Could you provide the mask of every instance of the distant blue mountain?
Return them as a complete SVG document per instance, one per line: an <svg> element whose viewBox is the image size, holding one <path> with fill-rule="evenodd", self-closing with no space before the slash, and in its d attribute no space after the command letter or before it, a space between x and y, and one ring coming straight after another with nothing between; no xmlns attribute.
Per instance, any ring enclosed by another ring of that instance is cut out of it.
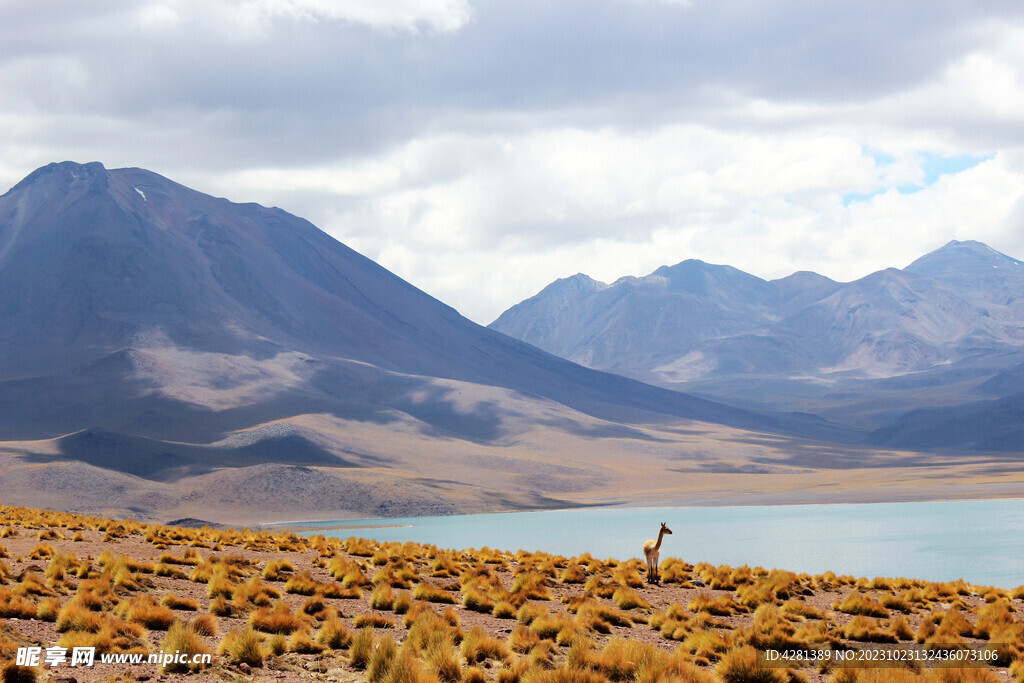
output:
<svg viewBox="0 0 1024 683"><path fill-rule="evenodd" d="M1020 262L977 242L953 242L919 259L903 270L886 269L849 283L839 283L807 271L769 282L730 267L690 260L660 268L644 278L626 277L607 285L581 275L555 283L502 314L490 327L587 366L667 383L740 374L783 377L890 377L953 363L983 353L996 353L1024 348L1024 269Z"/></svg>
<svg viewBox="0 0 1024 683"><path fill-rule="evenodd" d="M740 405L809 411L853 427L875 429L898 421L907 410L961 404L1018 392L1024 351L1024 264L976 241L953 241L900 269L890 268L844 284L809 271L769 282L730 267L691 260L660 268L645 277L624 277L611 284L597 282L582 274L553 284L503 313L490 327L581 364ZM917 441L910 437L898 443L911 448ZM961 442L981 445L982 439Z"/></svg>

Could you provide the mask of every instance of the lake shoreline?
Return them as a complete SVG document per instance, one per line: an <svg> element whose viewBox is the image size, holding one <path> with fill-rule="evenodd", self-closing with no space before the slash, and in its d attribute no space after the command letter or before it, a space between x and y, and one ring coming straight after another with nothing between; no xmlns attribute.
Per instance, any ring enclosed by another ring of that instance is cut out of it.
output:
<svg viewBox="0 0 1024 683"><path fill-rule="evenodd" d="M364 537L378 542L417 543L458 550L487 547L502 550L520 549L570 557L585 552L622 561L640 556L642 540L656 534L659 523L666 521L675 533L667 537L661 555L680 557L691 563L778 568L814 574L828 571L866 577L914 576L933 581L965 580L1008 588L1024 584L1024 550L1018 539L1024 536L1024 498L1012 498L780 505L712 506L601 506L557 510L421 517L327 520L268 526L267 530L290 531L306 536Z"/></svg>
<svg viewBox="0 0 1024 683"><path fill-rule="evenodd" d="M831 499L808 491L805 495L794 495L794 491L772 492L758 492L729 496L700 497L695 500L693 495L672 495L652 497L647 500L588 500L562 507L542 508L513 508L461 513L442 516L453 517L485 515L522 514L592 509L716 508L727 507L771 507L845 505L861 505L938 502L982 501L1024 499L1024 485L1002 485L1008 490L992 492L992 486L974 485L957 491L958 495L926 495L933 492L907 489L902 496L885 496L883 490L853 488ZM432 518L438 515L406 515L399 517L369 517L361 516L341 517L329 514L325 516L281 521L261 521L244 524L249 527L293 531L307 531L306 526L321 529L324 522L342 522L372 519L399 519ZM336 528L345 529L386 527L393 525L357 526L344 525ZM988 488L987 494L978 489Z"/></svg>

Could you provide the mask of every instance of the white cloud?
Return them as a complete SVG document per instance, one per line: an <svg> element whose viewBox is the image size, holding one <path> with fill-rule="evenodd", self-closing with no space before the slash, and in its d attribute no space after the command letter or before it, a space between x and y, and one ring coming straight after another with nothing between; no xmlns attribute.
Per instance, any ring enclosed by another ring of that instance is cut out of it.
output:
<svg viewBox="0 0 1024 683"><path fill-rule="evenodd" d="M231 13L251 24L258 24L280 18L286 18L307 21L340 21L366 25L375 29L411 31L416 32L423 28L441 32L454 32L466 25L472 19L472 10L467 0L239 0L229 5Z"/></svg>
<svg viewBox="0 0 1024 683"><path fill-rule="evenodd" d="M245 185L247 196L273 197L276 204L306 203L309 207L347 206L310 215L323 228L479 322L489 322L505 308L536 292L551 280L581 271L601 280L648 273L659 266L689 258L731 264L768 279L811 268L836 279L855 279L879 268L902 265L952 238L987 240L1002 250L1016 246L1013 218L1024 180L1007 155L1000 155L908 195L895 189L924 179L924 157L914 151L870 148L852 136L801 131L773 135L723 132L698 126L668 126L652 131L553 129L517 135L441 135L420 139L371 159L310 169L247 172L226 179L225 187ZM877 194L845 206L847 193Z"/></svg>
<svg viewBox="0 0 1024 683"><path fill-rule="evenodd" d="M88 89L91 80L88 68L79 57L71 54L23 56L0 63L0 89L13 105L46 109L62 108Z"/></svg>
<svg viewBox="0 0 1024 683"><path fill-rule="evenodd" d="M144 30L158 30L175 26L180 22L181 18L178 11L172 6L165 4L150 4L138 8L136 14L139 27Z"/></svg>
<svg viewBox="0 0 1024 683"><path fill-rule="evenodd" d="M306 218L482 323L554 279L581 271L607 281L692 257L739 267L767 278L809 268L838 279L852 279L884 266L900 266L949 239L978 238L1017 257L1024 256L1021 160L1024 156L1024 30L1017 3L991 2L980 9L942 2L924 14L901 3L730 5L726 3L602 0L528 4L455 0L280 0L156 0L149 2L74 3L55 13L45 0L15 0L0 7L1 179L13 184L37 165L64 159L144 166L201 190L238 200L274 204ZM961 156L988 160L908 195L906 186L927 184L929 159Z"/></svg>

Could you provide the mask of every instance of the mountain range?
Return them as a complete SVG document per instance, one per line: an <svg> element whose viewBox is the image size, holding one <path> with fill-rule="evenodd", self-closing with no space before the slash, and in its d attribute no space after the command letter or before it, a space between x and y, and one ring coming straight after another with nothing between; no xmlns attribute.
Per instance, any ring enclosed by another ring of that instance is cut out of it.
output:
<svg viewBox="0 0 1024 683"><path fill-rule="evenodd" d="M568 494L604 487L612 496L626 466L606 437L649 453L653 481L664 457L675 461L692 425L759 438L849 440L852 434L812 415L740 408L589 369L474 323L306 222L279 209L231 202L192 190L149 171L64 162L41 167L0 198L0 491L7 502L33 504L75 496L81 511L112 510L125 514L198 516L196 507L222 518L326 513L383 515L564 505Z"/></svg>
<svg viewBox="0 0 1024 683"><path fill-rule="evenodd" d="M624 277L609 285L580 274L556 282L502 314L490 327L581 364L754 409L775 408L811 412L851 428L866 430L866 442L917 449L1024 450L1022 423L981 416L1005 414L1006 404L1019 405L1024 353L1024 264L976 241L953 241L901 269L889 268L848 283L840 283L812 272L801 272L770 282L731 267L690 260L660 268L645 277Z"/></svg>
<svg viewBox="0 0 1024 683"><path fill-rule="evenodd" d="M905 395L953 395L965 381L984 394L974 413L999 416L1021 404L1011 394L1022 371L1014 325L1017 263L974 244L950 245L903 271L887 271L846 286L806 272L771 284L727 267L691 262L606 286L582 276L557 283L502 318L501 331L481 327L305 221L282 210L212 197L142 169L62 162L37 169L0 198L0 499L7 503L164 520L184 517L236 522L466 512L615 503L817 501L915 498L1020 487L1010 466L1016 435L1002 431L983 441L961 438L956 456L930 454L934 420L956 423L928 409L960 409L954 402L928 398L902 423L860 424L854 398L822 402L822 393L796 391L805 373L825 381L836 375L869 382L873 405ZM789 383L777 401L730 397L729 380L750 387L753 380ZM977 259L979 275L964 276L962 260ZM695 381L696 394L679 389L682 381ZM968 469L975 489L962 486ZM973 455L982 448L1002 455Z"/></svg>

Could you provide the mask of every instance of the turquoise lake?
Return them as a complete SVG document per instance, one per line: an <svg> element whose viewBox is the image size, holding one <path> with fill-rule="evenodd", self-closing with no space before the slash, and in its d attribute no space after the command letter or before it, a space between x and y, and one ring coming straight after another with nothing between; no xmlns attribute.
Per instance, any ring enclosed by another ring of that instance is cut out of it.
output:
<svg viewBox="0 0 1024 683"><path fill-rule="evenodd" d="M674 533L665 537L660 557L680 557L689 562L759 566L813 573L828 571L866 577L901 576L935 580L964 579L971 583L1011 588L1024 584L1024 499L898 503L719 507L607 508L435 517L393 518L313 522L307 526L400 525L395 527L331 530L322 533L339 537L361 536L382 541L409 541L459 549L488 547L506 550L524 549L573 556L588 552L597 558L639 559L643 541L656 535L660 522L666 521Z"/></svg>

